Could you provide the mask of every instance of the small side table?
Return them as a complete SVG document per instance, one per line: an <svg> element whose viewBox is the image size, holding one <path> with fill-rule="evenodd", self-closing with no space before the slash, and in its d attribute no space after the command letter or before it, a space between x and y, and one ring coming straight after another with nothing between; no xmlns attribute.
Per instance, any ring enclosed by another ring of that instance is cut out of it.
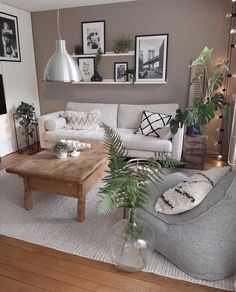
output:
<svg viewBox="0 0 236 292"><path fill-rule="evenodd" d="M205 157L206 157L208 140L208 136L199 135L193 137L185 135L184 137L183 148L183 154L182 159L184 163L185 161L185 167L189 169L204 169Z"/></svg>

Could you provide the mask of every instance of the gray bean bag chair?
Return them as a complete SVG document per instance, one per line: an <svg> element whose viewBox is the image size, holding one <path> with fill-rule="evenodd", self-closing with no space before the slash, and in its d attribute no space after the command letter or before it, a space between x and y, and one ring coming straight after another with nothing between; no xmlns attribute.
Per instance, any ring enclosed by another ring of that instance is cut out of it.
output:
<svg viewBox="0 0 236 292"><path fill-rule="evenodd" d="M152 196L149 201L146 211L138 210L137 216L146 221L154 228L156 235L156 239L154 245L155 250L162 254L175 265L188 274L196 278L211 280L220 280L232 275L236 272L236 185L235 172L229 172L208 194L204 201L199 205L193 209L184 213L176 215L167 215L155 212L154 207L157 198L166 190L178 184L181 180L185 180L186 176L180 173L171 174L166 176L164 181L157 186L150 185Z"/></svg>

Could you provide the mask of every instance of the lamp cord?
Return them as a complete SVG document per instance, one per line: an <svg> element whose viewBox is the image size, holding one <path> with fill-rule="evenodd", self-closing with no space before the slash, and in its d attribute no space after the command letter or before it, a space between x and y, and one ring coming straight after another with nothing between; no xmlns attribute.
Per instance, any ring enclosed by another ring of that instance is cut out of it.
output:
<svg viewBox="0 0 236 292"><path fill-rule="evenodd" d="M59 4L59 0L58 1L57 16L57 27L59 40L61 40L60 24L60 17Z"/></svg>

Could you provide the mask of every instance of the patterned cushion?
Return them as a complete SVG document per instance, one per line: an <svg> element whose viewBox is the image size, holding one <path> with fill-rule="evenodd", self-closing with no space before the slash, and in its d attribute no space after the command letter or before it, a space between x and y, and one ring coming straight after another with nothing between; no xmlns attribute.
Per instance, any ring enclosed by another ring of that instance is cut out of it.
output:
<svg viewBox="0 0 236 292"><path fill-rule="evenodd" d="M168 125L171 119L171 115L164 114L160 113L155 113L148 111L143 111L141 124L140 125L139 129L134 132L134 134L141 134L147 136L155 136L159 138L160 138L160 134L159 132L162 128L164 126Z"/></svg>
<svg viewBox="0 0 236 292"><path fill-rule="evenodd" d="M221 179L225 175L230 171L230 167L224 167L220 168L213 168L209 170L200 172L192 176L186 181L182 181L176 186L168 190L160 197L157 200L154 207L155 211L166 214L179 214L187 211L192 209L198 205L204 200L207 195Z"/></svg>
<svg viewBox="0 0 236 292"><path fill-rule="evenodd" d="M98 110L93 110L89 112L65 111L62 115L66 120L66 124L65 129L72 130L96 130L100 129L99 122L100 124L100 111Z"/></svg>

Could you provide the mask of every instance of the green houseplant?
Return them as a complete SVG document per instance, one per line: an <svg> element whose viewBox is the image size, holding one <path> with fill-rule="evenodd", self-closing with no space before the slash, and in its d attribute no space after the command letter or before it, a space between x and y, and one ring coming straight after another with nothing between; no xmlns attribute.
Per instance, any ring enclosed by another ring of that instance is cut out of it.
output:
<svg viewBox="0 0 236 292"><path fill-rule="evenodd" d="M94 74L91 78L91 81L95 82L99 82L97 81L101 82L103 79L103 78L98 72L98 67L101 62L102 58L102 51L100 47L97 51L95 58L94 70Z"/></svg>
<svg viewBox="0 0 236 292"><path fill-rule="evenodd" d="M113 51L116 53L125 53L132 49L133 47L133 40L132 38L128 36L126 38L124 35L120 37L115 40L114 39L114 44Z"/></svg>
<svg viewBox="0 0 236 292"><path fill-rule="evenodd" d="M53 151L59 159L66 158L68 154L68 145L65 143L61 141L59 143L58 141L55 145L54 144Z"/></svg>
<svg viewBox="0 0 236 292"><path fill-rule="evenodd" d="M21 134L24 135L25 139L26 147L29 148L30 146L30 139L34 137L35 130L35 126L37 122L35 111L35 107L31 104L26 103L22 101L21 100L21 104L17 107L16 112L16 119L17 119L22 130Z"/></svg>
<svg viewBox="0 0 236 292"><path fill-rule="evenodd" d="M198 57L194 60L190 67L194 67L200 65L202 65L204 68L205 77L200 75L194 77L191 81L190 85L192 85L196 82L199 82L201 86L201 92L199 96L195 97L193 101L193 105L183 110L177 109L175 117L170 121L170 126L172 134L176 134L179 127L183 127L184 124L189 128L207 124L209 122L214 118L217 110L222 110L224 116L226 115L228 106L224 94L220 90L223 84L224 79L224 75L228 70L227 61L221 61L213 65L212 59L212 55L213 49L205 47Z"/></svg>
<svg viewBox="0 0 236 292"><path fill-rule="evenodd" d="M104 125L105 135L105 144L107 148L107 155L109 163L109 169L106 176L103 180L104 184L100 189L99 194L100 200L98 204L98 215L104 215L114 213L117 208L124 208L128 211L129 219L124 221L118 222L112 237L112 254L117 266L127 271L137 271L143 269L147 261L150 249L149 241L152 233L149 228L148 233L146 224L140 224L137 220L135 213L137 208L144 209L150 195L148 185L149 182L159 182L162 178L161 164L167 167L178 166L180 162L170 158L168 155L160 153L153 158L149 159L145 164L136 167L126 158L126 150L118 134L112 129Z"/></svg>

